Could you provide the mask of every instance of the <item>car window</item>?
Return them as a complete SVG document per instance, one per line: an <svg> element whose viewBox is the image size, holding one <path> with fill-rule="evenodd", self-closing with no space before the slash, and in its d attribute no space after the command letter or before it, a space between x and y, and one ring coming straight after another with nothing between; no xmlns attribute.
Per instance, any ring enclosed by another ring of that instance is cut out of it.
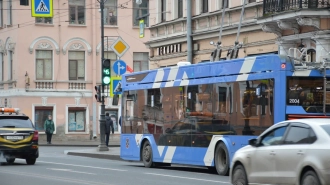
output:
<svg viewBox="0 0 330 185"><path fill-rule="evenodd" d="M310 139L310 143L314 143L317 139L317 137L315 133L311 128L310 130L310 136L309 134Z"/></svg>
<svg viewBox="0 0 330 185"><path fill-rule="evenodd" d="M33 124L32 123L28 117L23 117L5 116L1 116L0 119L0 128L33 128Z"/></svg>
<svg viewBox="0 0 330 185"><path fill-rule="evenodd" d="M310 143L310 129L308 128L301 127L295 126L291 126L293 127L290 127L287 137L285 139L284 143L287 144L306 144Z"/></svg>
<svg viewBox="0 0 330 185"><path fill-rule="evenodd" d="M285 132L287 128L285 125L284 127L280 127L273 130L268 133L264 136L263 137L260 143L262 145L260 146L265 146L276 145L281 144L282 139L284 136Z"/></svg>
<svg viewBox="0 0 330 185"><path fill-rule="evenodd" d="M326 131L329 136L330 136L330 125L321 125L322 128Z"/></svg>

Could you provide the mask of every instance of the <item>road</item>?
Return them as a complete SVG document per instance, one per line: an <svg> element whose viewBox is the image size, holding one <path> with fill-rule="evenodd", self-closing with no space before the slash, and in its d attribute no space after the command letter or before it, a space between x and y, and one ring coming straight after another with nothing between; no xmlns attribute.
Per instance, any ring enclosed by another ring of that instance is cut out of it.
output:
<svg viewBox="0 0 330 185"><path fill-rule="evenodd" d="M78 184L95 185L155 185L195 185L206 184L229 185L229 177L225 177L210 173L206 168L201 168L177 166L158 168L144 168L141 163L135 162L120 161L101 159L97 159L65 155L63 150L74 150L78 148L56 147L45 146L40 148L40 156L34 166L30 166L26 165L25 160L16 159L15 163L11 165L3 164L0 167L0 177L1 185L19 185L17 184L34 185L44 184L51 185L74 185Z"/></svg>

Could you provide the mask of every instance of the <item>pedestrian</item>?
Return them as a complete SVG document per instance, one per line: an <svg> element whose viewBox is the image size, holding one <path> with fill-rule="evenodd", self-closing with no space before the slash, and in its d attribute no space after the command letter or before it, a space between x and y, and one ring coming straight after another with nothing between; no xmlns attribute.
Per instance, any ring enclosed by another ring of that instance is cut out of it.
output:
<svg viewBox="0 0 330 185"><path fill-rule="evenodd" d="M105 133L106 139L105 137L106 142L106 146L108 147L110 134L110 132L111 130L113 135L114 134L114 130L113 123L112 119L109 117L109 113L106 113L105 120L106 118L105 127Z"/></svg>
<svg viewBox="0 0 330 185"><path fill-rule="evenodd" d="M53 133L55 129L54 128L54 123L52 119L52 115L48 115L48 119L46 121L45 119L44 128L45 132L47 136L47 144L51 144L51 141Z"/></svg>

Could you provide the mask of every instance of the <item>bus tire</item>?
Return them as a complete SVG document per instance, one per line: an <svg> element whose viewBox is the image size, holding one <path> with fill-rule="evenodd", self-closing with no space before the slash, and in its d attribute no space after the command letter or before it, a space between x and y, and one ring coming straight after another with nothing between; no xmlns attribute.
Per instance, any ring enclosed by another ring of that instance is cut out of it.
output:
<svg viewBox="0 0 330 185"><path fill-rule="evenodd" d="M229 174L229 156L228 151L226 146L222 141L221 143L217 145L215 153L214 161L216 170L219 175L228 176Z"/></svg>
<svg viewBox="0 0 330 185"><path fill-rule="evenodd" d="M152 152L152 148L149 141L147 140L146 142L145 140L142 151L141 155L142 153L142 158L144 165L146 168L150 168L153 167L153 163L152 159L153 157Z"/></svg>

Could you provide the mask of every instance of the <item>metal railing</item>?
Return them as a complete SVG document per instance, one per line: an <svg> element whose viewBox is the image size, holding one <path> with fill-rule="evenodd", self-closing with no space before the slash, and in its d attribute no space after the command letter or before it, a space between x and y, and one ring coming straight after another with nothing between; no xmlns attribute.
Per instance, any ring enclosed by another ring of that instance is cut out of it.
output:
<svg viewBox="0 0 330 185"><path fill-rule="evenodd" d="M330 0L264 0L263 3L263 15L265 16L273 14L291 10L302 9L310 9L329 8L330 6Z"/></svg>

